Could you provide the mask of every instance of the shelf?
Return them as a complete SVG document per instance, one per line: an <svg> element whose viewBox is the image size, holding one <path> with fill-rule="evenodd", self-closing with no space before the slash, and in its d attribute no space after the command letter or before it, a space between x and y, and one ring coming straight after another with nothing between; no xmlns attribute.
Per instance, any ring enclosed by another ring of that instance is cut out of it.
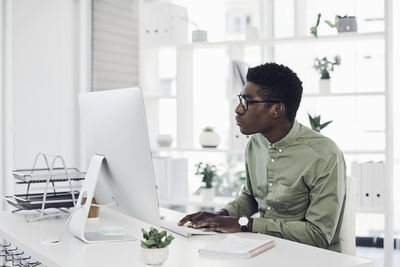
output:
<svg viewBox="0 0 400 267"><path fill-rule="evenodd" d="M244 154L244 149L242 150L219 149L213 148L175 148L167 147L163 148L161 147L157 147L159 148L155 148L151 149L152 153L169 152L210 152L223 153L240 154ZM385 150L343 150L344 155L345 154L385 154Z"/></svg>
<svg viewBox="0 0 400 267"><path fill-rule="evenodd" d="M320 36L316 38L312 36L297 37L279 38L268 39L252 40L225 41L217 42L201 42L184 44L177 47L196 48L218 47L229 46L258 45L278 45L282 44L305 43L319 43L330 42L353 41L376 40L384 40L384 32L371 32L369 33L343 33L331 35Z"/></svg>
<svg viewBox="0 0 400 267"><path fill-rule="evenodd" d="M303 94L303 97L334 97L353 96L384 96L386 92L382 91L380 92L359 92L341 93L332 93L328 94L312 93L308 93Z"/></svg>

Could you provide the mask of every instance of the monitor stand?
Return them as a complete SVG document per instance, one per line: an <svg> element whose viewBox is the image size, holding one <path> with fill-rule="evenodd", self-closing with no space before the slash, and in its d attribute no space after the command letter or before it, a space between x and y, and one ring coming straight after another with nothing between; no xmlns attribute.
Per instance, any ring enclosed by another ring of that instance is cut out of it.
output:
<svg viewBox="0 0 400 267"><path fill-rule="evenodd" d="M133 241L137 239L131 235L117 236L106 236L99 232L85 232L86 224L93 197L95 192L96 185L99 178L101 169L106 156L97 154L91 158L86 177L83 183L79 197L71 216L71 220L69 224L69 229L71 233L80 239L84 242L89 243L112 242ZM86 196L86 201L82 205L82 198Z"/></svg>

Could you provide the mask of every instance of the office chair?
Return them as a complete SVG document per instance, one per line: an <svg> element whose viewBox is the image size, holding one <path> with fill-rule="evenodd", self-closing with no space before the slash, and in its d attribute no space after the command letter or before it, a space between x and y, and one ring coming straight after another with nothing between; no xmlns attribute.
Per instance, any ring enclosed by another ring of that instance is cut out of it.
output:
<svg viewBox="0 0 400 267"><path fill-rule="evenodd" d="M355 236L355 221L356 199L356 191L357 179L348 175L347 179L345 207L340 234L339 233L340 244L341 242L342 253L352 255L356 255Z"/></svg>

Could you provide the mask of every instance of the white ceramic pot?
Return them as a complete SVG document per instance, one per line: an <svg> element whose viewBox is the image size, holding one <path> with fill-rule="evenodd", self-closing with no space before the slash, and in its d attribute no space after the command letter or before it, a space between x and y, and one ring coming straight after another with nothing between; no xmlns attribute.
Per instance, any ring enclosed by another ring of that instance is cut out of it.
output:
<svg viewBox="0 0 400 267"><path fill-rule="evenodd" d="M172 136L168 134L158 134L156 140L159 146L162 147L169 147L171 144L173 140Z"/></svg>
<svg viewBox="0 0 400 267"><path fill-rule="evenodd" d="M169 252L168 247L160 248L143 248L142 246L142 254L144 263L152 265L155 265L163 263L167 258L169 254Z"/></svg>
<svg viewBox="0 0 400 267"><path fill-rule="evenodd" d="M319 90L320 94L329 94L330 92L330 79L320 79L319 82Z"/></svg>
<svg viewBox="0 0 400 267"><path fill-rule="evenodd" d="M202 188L200 192L201 198L202 198L202 202L212 202L214 200L215 192L214 188Z"/></svg>
<svg viewBox="0 0 400 267"><path fill-rule="evenodd" d="M202 132L199 138L199 141L202 147L207 148L216 148L220 143L220 138L218 134L214 132Z"/></svg>

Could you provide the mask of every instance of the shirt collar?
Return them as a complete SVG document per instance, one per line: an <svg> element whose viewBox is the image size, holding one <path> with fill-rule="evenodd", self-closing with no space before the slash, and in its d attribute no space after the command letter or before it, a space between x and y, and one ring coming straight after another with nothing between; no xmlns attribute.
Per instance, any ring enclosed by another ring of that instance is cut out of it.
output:
<svg viewBox="0 0 400 267"><path fill-rule="evenodd" d="M289 132L285 137L278 141L274 143L267 142L269 147L269 149L275 149L279 151L280 152L286 148L288 146L294 142L297 138L298 134L300 130L300 126L297 120L295 120L290 131Z"/></svg>

